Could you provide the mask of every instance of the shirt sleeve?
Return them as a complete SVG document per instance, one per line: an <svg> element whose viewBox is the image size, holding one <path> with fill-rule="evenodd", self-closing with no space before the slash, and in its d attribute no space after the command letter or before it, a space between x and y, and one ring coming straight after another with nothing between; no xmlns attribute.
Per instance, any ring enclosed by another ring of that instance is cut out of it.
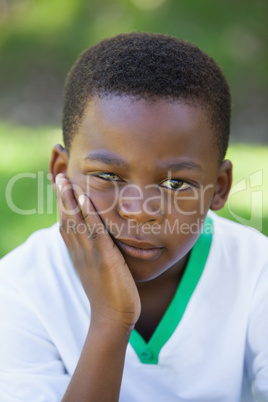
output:
<svg viewBox="0 0 268 402"><path fill-rule="evenodd" d="M249 318L249 322L247 335L246 356L246 363L251 384L252 393L256 402L264 402L268 401L268 266L263 270L257 282L254 293Z"/></svg>
<svg viewBox="0 0 268 402"><path fill-rule="evenodd" d="M0 280L0 401L9 402L57 402L61 401L70 380L70 376L67 372L56 348L45 329L33 310L27 299L23 297L19 290Z"/></svg>

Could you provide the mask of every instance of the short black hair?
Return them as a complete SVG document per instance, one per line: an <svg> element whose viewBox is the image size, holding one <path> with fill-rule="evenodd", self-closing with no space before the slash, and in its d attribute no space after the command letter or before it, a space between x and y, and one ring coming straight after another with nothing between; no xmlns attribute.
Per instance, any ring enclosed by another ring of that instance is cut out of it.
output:
<svg viewBox="0 0 268 402"><path fill-rule="evenodd" d="M83 52L71 70L67 78L65 86L63 118L63 136L66 149L70 149L73 136L79 127L85 108L93 96L126 95L153 100L164 98L172 101L181 100L187 103L200 105L207 113L215 134L215 143L218 147L220 160L224 159L229 142L231 107L231 98L228 84L220 68L213 59L196 46L185 41L168 35L148 33L121 34L101 41Z"/></svg>

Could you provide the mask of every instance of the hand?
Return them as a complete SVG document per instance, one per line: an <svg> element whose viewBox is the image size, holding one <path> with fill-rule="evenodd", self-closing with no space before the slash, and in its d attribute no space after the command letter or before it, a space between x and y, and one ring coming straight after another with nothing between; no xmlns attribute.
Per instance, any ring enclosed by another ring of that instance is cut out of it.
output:
<svg viewBox="0 0 268 402"><path fill-rule="evenodd" d="M133 328L139 317L141 308L139 295L133 278L123 256L113 241L96 211L92 202L86 195L80 194L78 204L76 199L70 182L63 174L59 174L56 178L57 190L57 202L60 219L60 231L65 243L69 250L71 257L91 306L91 323L100 324L122 326L126 329Z"/></svg>

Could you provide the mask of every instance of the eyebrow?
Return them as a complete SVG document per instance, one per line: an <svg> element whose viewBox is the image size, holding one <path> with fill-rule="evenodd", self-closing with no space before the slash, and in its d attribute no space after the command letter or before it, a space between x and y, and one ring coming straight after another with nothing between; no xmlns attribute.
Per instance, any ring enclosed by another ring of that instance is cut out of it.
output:
<svg viewBox="0 0 268 402"><path fill-rule="evenodd" d="M160 163L159 167L164 170L172 170L176 171L183 170L203 170L201 166L198 164L192 161L184 161L180 162L172 162Z"/></svg>
<svg viewBox="0 0 268 402"><path fill-rule="evenodd" d="M110 154L105 151L94 151L86 156L83 160L95 161L103 163L109 166L115 166L119 168L126 169L129 167L126 161ZM202 170L202 167L198 164L192 161L182 161L180 162L164 162L159 164L159 170L171 170L175 171L184 170Z"/></svg>
<svg viewBox="0 0 268 402"><path fill-rule="evenodd" d="M128 164L123 160L117 157L107 153L106 151L96 151L87 155L84 160L95 161L101 162L109 166L115 166L120 168L127 169L128 168Z"/></svg>

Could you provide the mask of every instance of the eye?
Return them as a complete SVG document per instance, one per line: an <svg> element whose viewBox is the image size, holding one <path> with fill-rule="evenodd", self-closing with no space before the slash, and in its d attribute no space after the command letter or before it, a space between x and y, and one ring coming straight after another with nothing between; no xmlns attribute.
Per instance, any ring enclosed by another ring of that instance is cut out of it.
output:
<svg viewBox="0 0 268 402"><path fill-rule="evenodd" d="M106 181L122 181L122 179L120 177L113 173L99 173L97 174L92 174L92 176L102 179Z"/></svg>
<svg viewBox="0 0 268 402"><path fill-rule="evenodd" d="M192 187L191 186L190 184L182 180L178 179L167 179L161 183L161 186L174 190L180 190L182 191L187 190Z"/></svg>

